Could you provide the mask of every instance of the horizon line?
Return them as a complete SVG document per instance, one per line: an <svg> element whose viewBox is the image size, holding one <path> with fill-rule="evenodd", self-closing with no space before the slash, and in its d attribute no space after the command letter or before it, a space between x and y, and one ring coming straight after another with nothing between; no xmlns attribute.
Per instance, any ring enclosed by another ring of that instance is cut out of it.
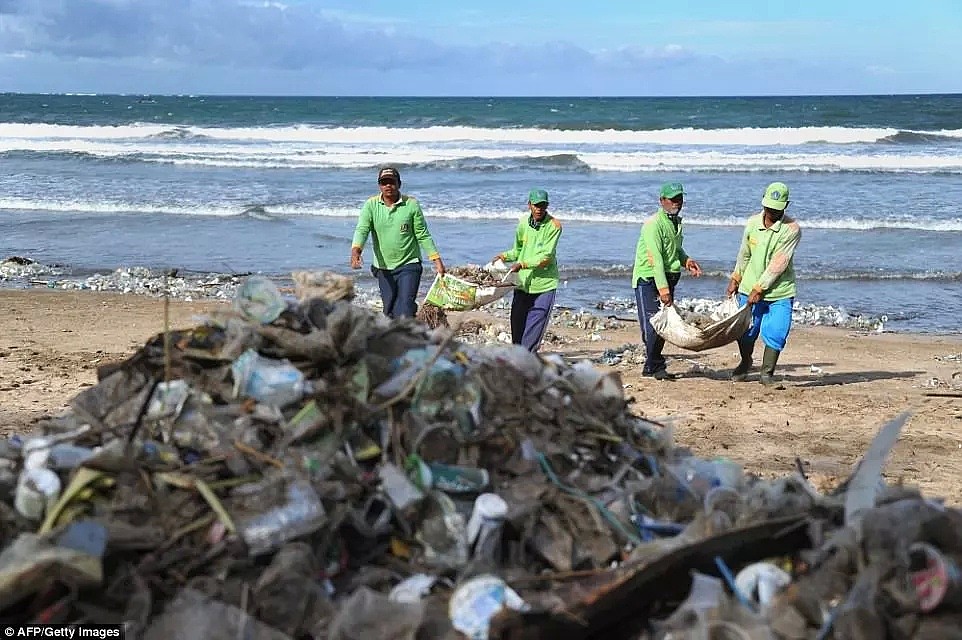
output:
<svg viewBox="0 0 962 640"><path fill-rule="evenodd" d="M336 94L258 93L201 93L189 92L167 93L139 92L135 91L127 92L55 91L46 92L0 91L0 95L9 96L52 96L97 97L115 96L120 97L138 96L145 97L205 97L228 98L336 98L389 99L506 99L544 100L559 99L647 99L662 100L685 99L732 99L811 98L932 97L947 97L962 96L962 91L956 92L933 91L927 92L859 93L725 94L647 95L642 94L632 95L546 95L542 96L507 94L476 94L472 95L442 94L356 94L350 93Z"/></svg>

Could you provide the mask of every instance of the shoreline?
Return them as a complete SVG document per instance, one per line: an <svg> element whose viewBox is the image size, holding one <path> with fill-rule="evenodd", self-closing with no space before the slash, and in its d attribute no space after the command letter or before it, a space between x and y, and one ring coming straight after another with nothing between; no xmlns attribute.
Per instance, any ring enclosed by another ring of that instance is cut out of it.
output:
<svg viewBox="0 0 962 640"><path fill-rule="evenodd" d="M695 354L666 344L670 372L682 375L677 381L658 382L641 376L638 324L561 311L554 317L541 354L559 354L570 360L591 359L600 370L619 373L635 413L673 426L676 441L701 456L730 458L751 472L768 477L792 474L797 456L815 486L830 487L846 477L882 423L905 410L913 412L886 468L886 477L920 486L926 495L944 497L950 504L962 504L962 399L925 395L934 392L962 392L962 336L865 332L825 326L795 326L776 372L783 388L769 389L757 383L757 372L744 383L731 383L726 376L738 359L733 345ZM164 330L164 298L106 292L41 289L0 289L0 301L8 315L0 330L0 426L3 434L26 433L37 419L58 414L77 393L96 382L96 367L131 356L150 338ZM448 313L449 322L470 321L476 332L466 342L494 341L509 328L504 312ZM223 307L227 301L204 300L188 302L172 299L169 304L170 328L193 327L206 312Z"/></svg>
<svg viewBox="0 0 962 640"><path fill-rule="evenodd" d="M117 268L84 276L62 267L43 264L28 258L10 256L0 261L0 290L35 290L109 292L140 295L161 299L166 291L171 300L190 301L230 301L244 278L255 272L233 273L155 269L139 266ZM962 336L962 329L944 330L940 328L889 328L887 315L867 315L859 312L850 313L841 305L811 303L798 300L793 311L795 326L816 326L839 327L847 330L893 332L903 335ZM629 296L602 296L582 300L580 304L558 304L555 309L590 313L601 318L634 319L636 315L633 298ZM680 309L700 313L709 312L721 302L711 291L708 297L696 295L709 293L702 290L693 295L683 295L675 301ZM337 274L355 278L357 298L367 305L380 304L374 281L366 278L363 272L346 271ZM284 290L293 287L290 271L281 275L263 274L270 278ZM422 281L421 294L425 294L430 283L430 275Z"/></svg>

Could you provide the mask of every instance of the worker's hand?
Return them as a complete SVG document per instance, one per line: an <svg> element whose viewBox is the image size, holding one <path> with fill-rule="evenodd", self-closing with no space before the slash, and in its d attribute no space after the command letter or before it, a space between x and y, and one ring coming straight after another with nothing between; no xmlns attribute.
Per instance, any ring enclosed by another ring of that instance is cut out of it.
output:
<svg viewBox="0 0 962 640"><path fill-rule="evenodd" d="M489 261L490 264L494 264L500 261L503 261L501 254L499 254L495 256Z"/></svg>
<svg viewBox="0 0 962 640"><path fill-rule="evenodd" d="M748 298L748 304L752 305L757 303L761 301L763 296L763 292L756 289L753 289L750 294Z"/></svg>
<svg viewBox="0 0 962 640"><path fill-rule="evenodd" d="M512 266L509 271L513 273L519 272L522 268L522 266L520 262L515 262Z"/></svg>
<svg viewBox="0 0 962 640"><path fill-rule="evenodd" d="M726 296L730 297L735 294L738 290L739 286L739 282L733 279L731 279L727 287L726 292Z"/></svg>
<svg viewBox="0 0 962 640"><path fill-rule="evenodd" d="M350 262L352 269L360 269L363 263L362 252L358 250L353 250L351 255Z"/></svg>
<svg viewBox="0 0 962 640"><path fill-rule="evenodd" d="M688 258L685 264L686 269L695 277L699 277L702 273L700 266L694 259Z"/></svg>
<svg viewBox="0 0 962 640"><path fill-rule="evenodd" d="M666 306L670 306L673 304L673 300L672 296L670 292L660 294L660 300L662 304Z"/></svg>
<svg viewBox="0 0 962 640"><path fill-rule="evenodd" d="M435 268L436 273L440 276L444 277L446 270L442 259L439 257L433 261Z"/></svg>

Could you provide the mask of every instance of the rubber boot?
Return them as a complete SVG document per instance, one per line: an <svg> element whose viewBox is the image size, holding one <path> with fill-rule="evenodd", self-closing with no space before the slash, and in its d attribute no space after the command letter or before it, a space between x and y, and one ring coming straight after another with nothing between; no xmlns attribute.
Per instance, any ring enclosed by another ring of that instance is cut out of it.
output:
<svg viewBox="0 0 962 640"><path fill-rule="evenodd" d="M745 381L746 377L752 366L752 357L754 346L754 342L745 342L739 341L738 344L741 360L737 367L733 369L731 376L732 381L739 382Z"/></svg>
<svg viewBox="0 0 962 640"><path fill-rule="evenodd" d="M765 385L771 385L775 384L774 374L774 370L778 360L780 352L770 347L766 346L764 351L759 382Z"/></svg>

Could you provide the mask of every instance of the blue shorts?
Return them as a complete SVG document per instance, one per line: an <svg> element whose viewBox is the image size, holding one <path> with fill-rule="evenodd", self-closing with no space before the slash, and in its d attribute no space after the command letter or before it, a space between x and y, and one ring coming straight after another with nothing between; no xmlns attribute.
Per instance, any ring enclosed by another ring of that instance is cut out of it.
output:
<svg viewBox="0 0 962 640"><path fill-rule="evenodd" d="M777 351L782 351L785 347L792 323L792 312L794 297L770 302L763 300L753 305L752 312L753 323L744 337L754 343L760 334L765 345ZM748 298L746 294L738 293L739 304L745 304Z"/></svg>

